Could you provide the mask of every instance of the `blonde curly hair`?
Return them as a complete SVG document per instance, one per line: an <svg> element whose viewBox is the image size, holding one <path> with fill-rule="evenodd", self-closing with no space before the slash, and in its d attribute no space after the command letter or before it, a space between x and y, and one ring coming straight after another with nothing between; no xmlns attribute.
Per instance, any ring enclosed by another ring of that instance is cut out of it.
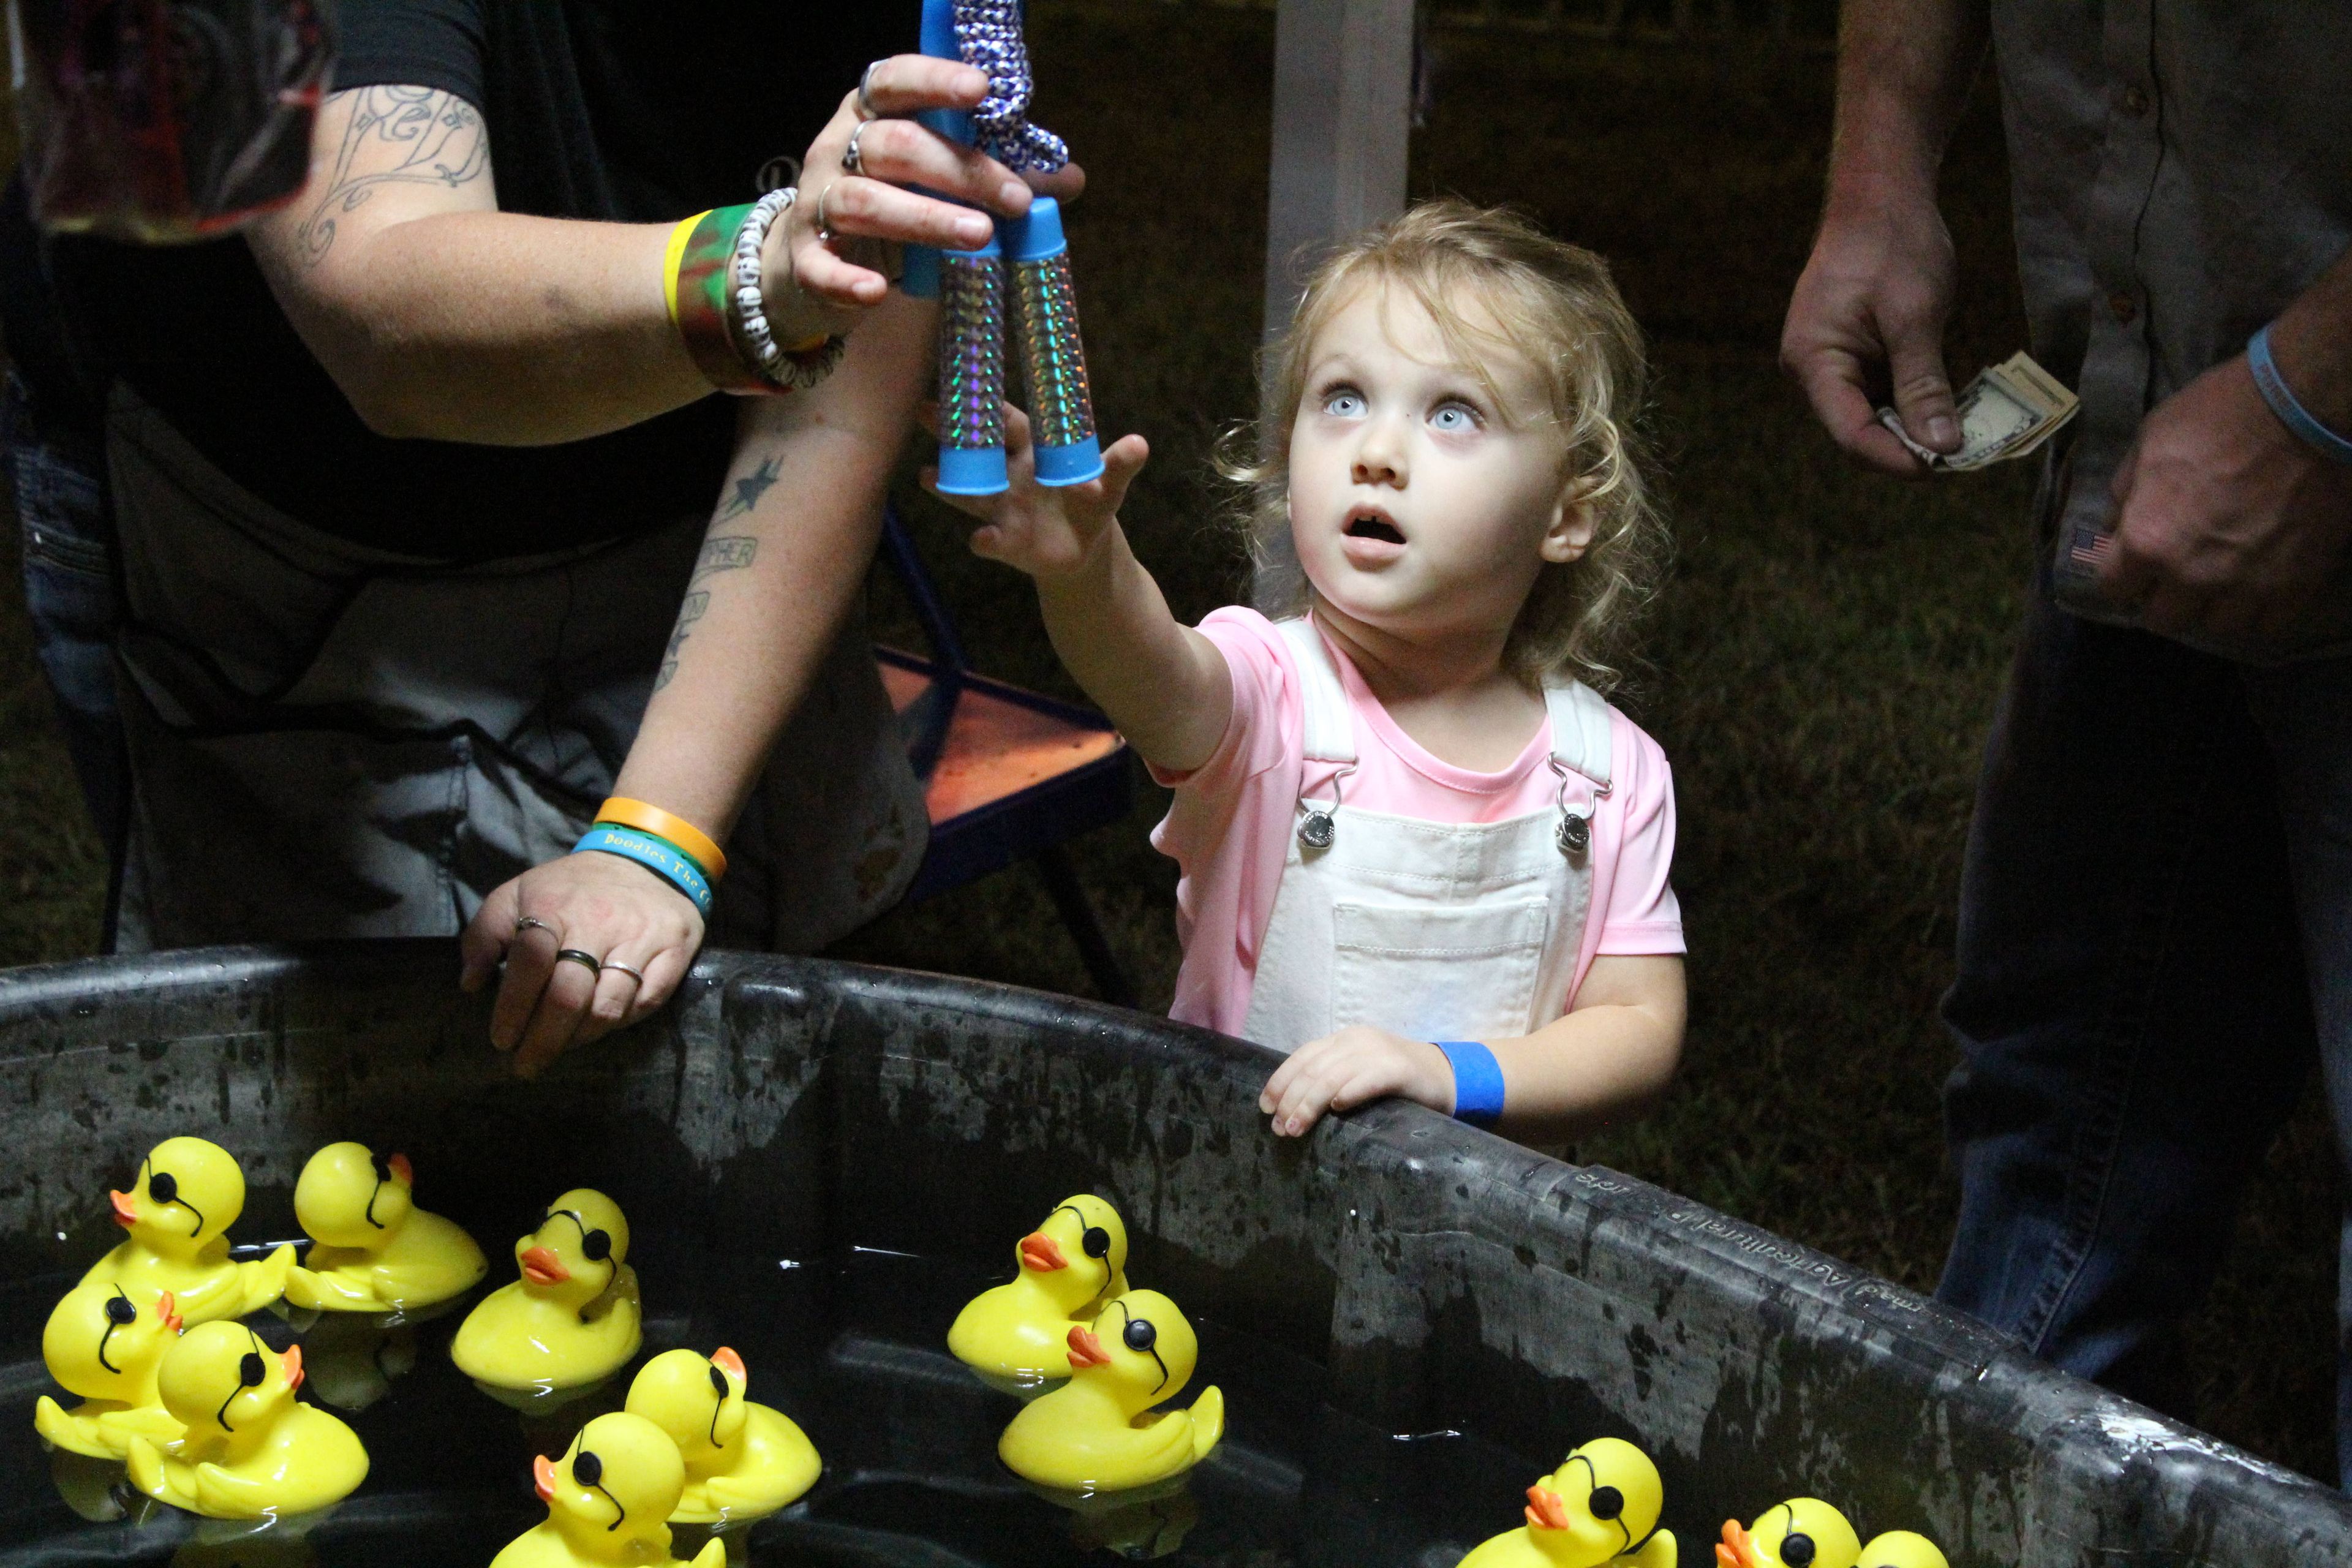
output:
<svg viewBox="0 0 2352 1568"><path fill-rule="evenodd" d="M1565 673L1606 694L1622 682L1630 623L1654 593L1671 557L1670 537L1645 472L1650 455L1638 427L1645 406L1648 373L1641 333L1599 255L1547 236L1519 214L1449 198L1423 203L1347 242L1316 267L1290 327L1265 349L1268 392L1258 421L1229 430L1219 448L1218 471L1245 489L1235 519L1246 533L1255 569L1255 606L1276 620L1306 612L1313 595L1291 541L1288 453L1315 340L1327 322L1367 284L1402 289L1428 312L1451 351L1500 399L1485 361L1500 352L1531 362L1549 393L1549 416L1563 437L1562 481L1592 520L1592 542L1578 561L1544 565L1508 634L1505 665L1531 689Z"/></svg>

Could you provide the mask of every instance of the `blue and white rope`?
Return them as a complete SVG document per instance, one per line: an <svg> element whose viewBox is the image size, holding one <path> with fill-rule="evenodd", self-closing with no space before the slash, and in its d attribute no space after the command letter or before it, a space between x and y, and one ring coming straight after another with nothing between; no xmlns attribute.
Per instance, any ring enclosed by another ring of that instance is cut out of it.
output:
<svg viewBox="0 0 2352 1568"><path fill-rule="evenodd" d="M1014 171L1054 172L1068 163L1069 152L1063 140L1026 119L1034 88L1023 28L1023 9L1019 0L955 0L955 29L962 58L989 76L991 90L972 114L979 148Z"/></svg>

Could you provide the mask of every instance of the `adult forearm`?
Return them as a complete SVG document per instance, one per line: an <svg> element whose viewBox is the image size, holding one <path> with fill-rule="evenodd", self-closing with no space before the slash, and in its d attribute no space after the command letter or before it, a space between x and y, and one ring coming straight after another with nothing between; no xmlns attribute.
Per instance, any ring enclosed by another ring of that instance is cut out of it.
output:
<svg viewBox="0 0 2352 1568"><path fill-rule="evenodd" d="M1186 771L1206 763L1223 734L1231 709L1230 675L1223 656L1205 637L1176 622L1154 580L1133 555L1121 529L1113 522L1078 573L1038 580L1040 605L1050 639L1067 670L1148 762L1173 771Z"/></svg>
<svg viewBox="0 0 2352 1568"><path fill-rule="evenodd" d="M815 393L746 408L743 431L646 711L616 787L685 817L724 842L788 719L800 706L866 580L890 468L908 429L934 315L929 308L898 298L880 310L859 334L835 376Z"/></svg>
<svg viewBox="0 0 2352 1568"><path fill-rule="evenodd" d="M668 226L567 221L492 210L422 216L354 239L347 255L328 254L335 286L282 295L299 329L365 421L381 435L535 446L579 439L630 426L710 393L668 321L662 276Z"/></svg>
<svg viewBox="0 0 2352 1568"><path fill-rule="evenodd" d="M1833 209L1845 201L1875 202L1889 190L1932 196L1944 152L1984 52L1989 27L1984 0L1847 0L1841 12L1836 121L1831 159L1829 202Z"/></svg>
<svg viewBox="0 0 2352 1568"><path fill-rule="evenodd" d="M2347 250L2275 321L2270 340L2275 364L2299 404L2331 430L2352 438L2352 250Z"/></svg>

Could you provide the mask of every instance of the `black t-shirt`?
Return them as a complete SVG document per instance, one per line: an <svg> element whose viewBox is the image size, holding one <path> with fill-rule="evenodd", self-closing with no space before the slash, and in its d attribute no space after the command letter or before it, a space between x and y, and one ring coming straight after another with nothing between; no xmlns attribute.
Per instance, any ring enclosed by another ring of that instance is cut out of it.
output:
<svg viewBox="0 0 2352 1568"><path fill-rule="evenodd" d="M528 553L639 531L709 508L722 479L734 427L734 400L717 395L612 435L553 447L518 448L381 437L370 432L281 314L243 239L156 250L80 237L51 240L44 277L19 189L0 226L0 306L16 361L44 407L88 421L90 393L120 375L231 477L278 509L316 528L374 547L436 559L474 560ZM754 198L756 171L775 154L799 155L872 58L915 48L917 0L725 5L716 0L345 0L334 87L409 84L447 90L483 110L501 210L569 218L656 222Z"/></svg>

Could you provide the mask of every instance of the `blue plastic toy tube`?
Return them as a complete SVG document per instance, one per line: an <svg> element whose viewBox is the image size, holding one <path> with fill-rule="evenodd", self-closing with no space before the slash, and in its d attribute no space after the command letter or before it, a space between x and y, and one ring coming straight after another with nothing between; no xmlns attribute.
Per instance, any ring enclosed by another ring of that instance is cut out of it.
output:
<svg viewBox="0 0 2352 1568"><path fill-rule="evenodd" d="M961 52L954 26L953 0L924 0L921 14L919 47L920 53L935 58L961 59ZM901 289L910 298L933 299L940 297L941 254L936 247L908 245L904 253ZM947 140L970 147L976 142L971 116L966 111L945 109L923 110L915 117L918 121Z"/></svg>
<svg viewBox="0 0 2352 1568"><path fill-rule="evenodd" d="M1024 217L1000 221L999 231L1013 268L1013 326L1028 392L1037 481L1045 486L1076 485L1103 473L1067 248L1055 199L1038 195Z"/></svg>

